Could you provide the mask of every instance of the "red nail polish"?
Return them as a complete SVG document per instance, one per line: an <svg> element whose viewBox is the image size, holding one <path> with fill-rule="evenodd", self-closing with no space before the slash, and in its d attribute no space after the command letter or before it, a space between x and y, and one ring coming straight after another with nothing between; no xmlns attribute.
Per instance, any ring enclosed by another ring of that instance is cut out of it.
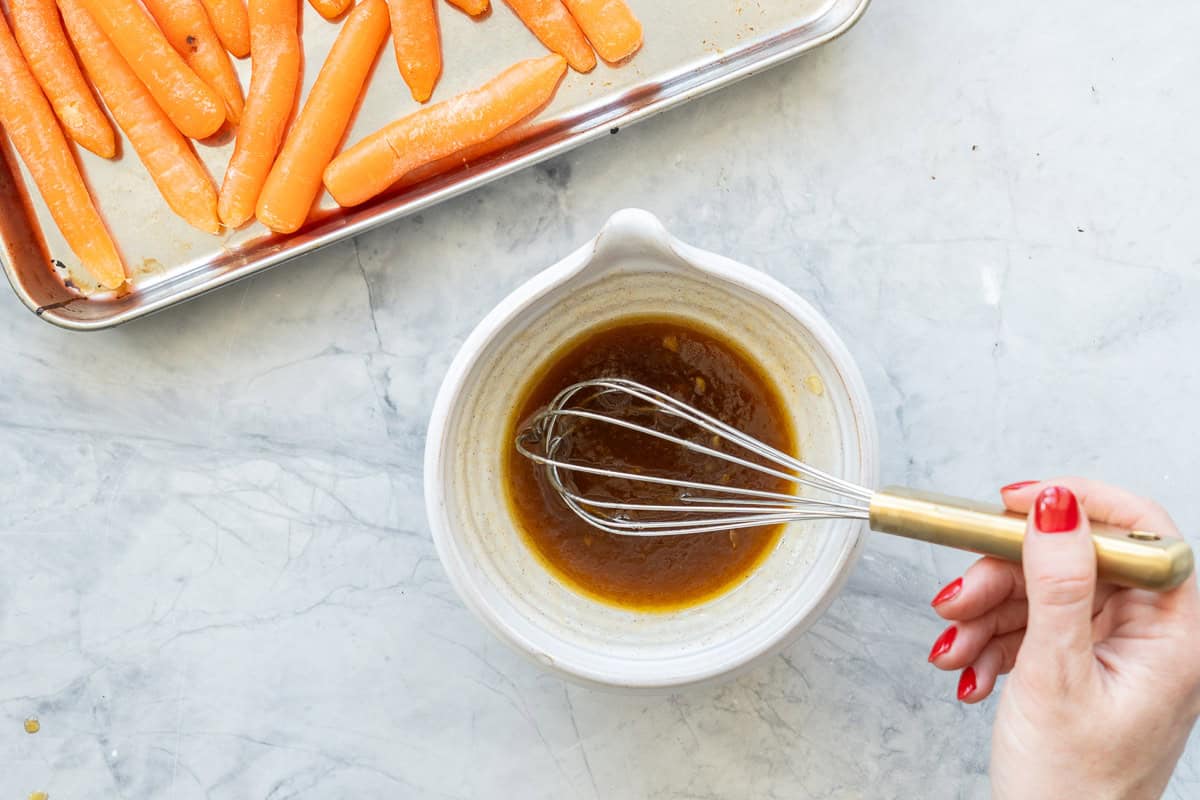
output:
<svg viewBox="0 0 1200 800"><path fill-rule="evenodd" d="M965 699L975 691L977 687L976 675L973 667L967 667L961 674L957 689L957 698L961 701Z"/></svg>
<svg viewBox="0 0 1200 800"><path fill-rule="evenodd" d="M1036 484L1040 481L1032 480L1027 480L1014 483L1005 486L1000 489L1001 493L1006 493L1016 491Z"/></svg>
<svg viewBox="0 0 1200 800"><path fill-rule="evenodd" d="M928 661L932 662L937 658L950 650L955 640L957 634L957 630L956 626L952 625L945 629L935 642L932 647L928 657Z"/></svg>
<svg viewBox="0 0 1200 800"><path fill-rule="evenodd" d="M1071 531L1077 527L1079 513L1076 498L1070 490L1063 487L1051 486L1043 490L1038 496L1035 502L1034 522L1038 530L1045 533L1053 533Z"/></svg>
<svg viewBox="0 0 1200 800"><path fill-rule="evenodd" d="M940 590L931 602L931 606L935 607L956 597L960 594L963 584L963 579L959 577Z"/></svg>

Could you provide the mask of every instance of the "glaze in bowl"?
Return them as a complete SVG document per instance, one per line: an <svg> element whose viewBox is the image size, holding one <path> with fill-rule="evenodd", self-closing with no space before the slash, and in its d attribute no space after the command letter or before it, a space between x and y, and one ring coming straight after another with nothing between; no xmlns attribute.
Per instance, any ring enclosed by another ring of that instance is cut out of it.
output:
<svg viewBox="0 0 1200 800"><path fill-rule="evenodd" d="M867 533L863 522L842 520L796 523L785 530L776 548L747 579L723 595L699 605L668 613L627 610L598 602L575 592L548 572L509 517L502 472L509 420L524 388L561 347L589 329L630 317L680 316L717 330L742 347L774 380L793 423L802 457L818 468L862 485L875 486L878 455L873 415L861 376L844 345L817 311L785 286L756 270L674 240L657 219L644 211L626 210L613 215L595 239L511 293L473 331L454 360L438 394L430 422L425 459L425 497L435 546L449 577L463 601L497 637L554 673L586 685L632 690L670 690L730 676L781 649L812 624L833 599L856 562Z"/></svg>

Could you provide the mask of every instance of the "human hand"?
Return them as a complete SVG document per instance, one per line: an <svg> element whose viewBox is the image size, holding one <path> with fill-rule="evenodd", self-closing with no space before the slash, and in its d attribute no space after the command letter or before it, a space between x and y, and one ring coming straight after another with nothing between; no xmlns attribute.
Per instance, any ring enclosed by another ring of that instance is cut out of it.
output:
<svg viewBox="0 0 1200 800"><path fill-rule="evenodd" d="M971 566L963 577L946 586L932 602L938 614L952 623L934 644L929 660L942 670L962 670L957 692L961 702L978 703L991 693L999 675L1012 671L1003 688L993 731L990 778L996 800L1079 797L1091 800L1157 798L1162 794L1200 711L1200 593L1194 576L1166 594L1097 583L1095 555L1088 519L1178 538L1180 532L1159 505L1117 488L1075 477L1007 486L1001 492L1006 508L1030 513L1021 566L985 556Z"/></svg>

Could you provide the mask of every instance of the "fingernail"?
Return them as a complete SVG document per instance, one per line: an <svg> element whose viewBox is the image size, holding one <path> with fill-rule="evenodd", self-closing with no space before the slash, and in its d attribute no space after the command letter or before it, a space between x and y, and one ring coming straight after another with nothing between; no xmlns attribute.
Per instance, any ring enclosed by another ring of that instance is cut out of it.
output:
<svg viewBox="0 0 1200 800"><path fill-rule="evenodd" d="M931 602L931 606L935 607L956 597L960 594L963 584L963 579L959 577L940 590Z"/></svg>
<svg viewBox="0 0 1200 800"><path fill-rule="evenodd" d="M973 667L967 667L961 674L957 689L957 697L960 702L965 699L974 692L977 687L976 675Z"/></svg>
<svg viewBox="0 0 1200 800"><path fill-rule="evenodd" d="M1006 493L1016 491L1029 486L1036 485L1039 481L1033 480L1026 480L1007 485L1001 488L1001 493Z"/></svg>
<svg viewBox="0 0 1200 800"><path fill-rule="evenodd" d="M1035 502L1034 522L1038 530L1045 533L1055 533L1075 530L1078 524L1078 506L1074 494L1067 488L1056 486L1050 486L1043 490L1038 496Z"/></svg>
<svg viewBox="0 0 1200 800"><path fill-rule="evenodd" d="M932 647L928 657L928 661L932 662L937 658L950 650L955 640L957 632L956 626L952 625L945 629L935 642Z"/></svg>

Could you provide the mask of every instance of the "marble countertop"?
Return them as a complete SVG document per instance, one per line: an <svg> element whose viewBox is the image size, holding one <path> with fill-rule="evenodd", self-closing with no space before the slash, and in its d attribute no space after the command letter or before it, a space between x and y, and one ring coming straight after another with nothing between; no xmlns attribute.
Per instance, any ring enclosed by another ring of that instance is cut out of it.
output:
<svg viewBox="0 0 1200 800"><path fill-rule="evenodd" d="M614 209L638 205L657 213L680 238L764 269L825 312L860 363L877 409L884 479L985 498L1008 481L1075 471L1126 485L1164 501L1184 530L1200 531L1195 400L1200 394L1200 202L1197 7L1174 1L1150 14L1126 5L1072 1L993 4L878 0L857 29L818 52L490 187L157 317L101 335L70 335L36 320L5 291L0 299L0 796L68 798L698 798L985 798L992 701L971 709L954 702L954 679L924 661L939 626L927 601L969 558L907 541L874 536L848 587L814 629L781 657L728 684L667 697L619 697L576 688L537 671L491 638L458 601L435 557L423 513L420 464L426 417L448 361L476 321L514 286L590 237ZM1194 736L1166 796L1200 796L1200 740ZM21 729L27 716L41 721L36 736Z"/></svg>

